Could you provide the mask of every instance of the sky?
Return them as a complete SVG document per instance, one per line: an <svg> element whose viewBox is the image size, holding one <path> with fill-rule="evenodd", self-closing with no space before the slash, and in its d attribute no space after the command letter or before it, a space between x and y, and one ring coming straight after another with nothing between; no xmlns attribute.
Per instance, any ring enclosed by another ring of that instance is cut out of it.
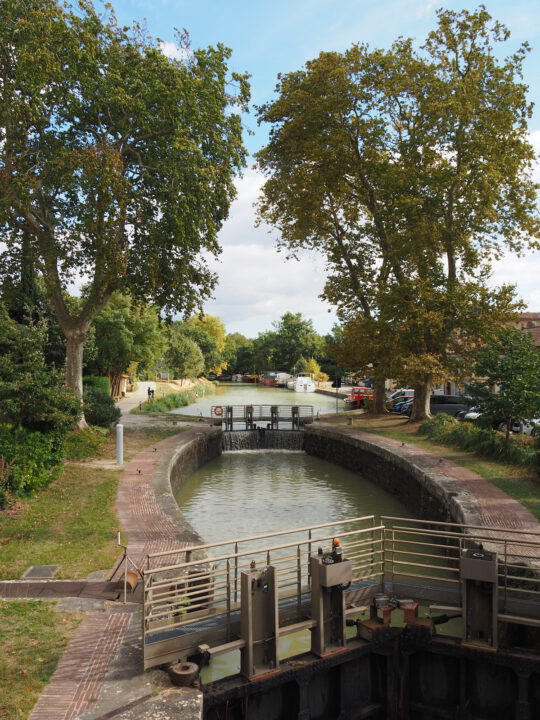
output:
<svg viewBox="0 0 540 720"><path fill-rule="evenodd" d="M456 11L477 9L479 2L428 0L271 0L112 0L120 24L145 20L149 34L162 40L165 54L175 52L175 28L188 30L193 48L222 43L232 49L231 70L251 73L252 107L273 99L278 74L295 71L323 51L344 51L356 42L368 43L372 47L388 48L398 36L411 37L421 42L436 23L436 10L442 7ZM219 277L214 300L205 303L205 312L220 317L229 333L238 331L251 338L268 329L286 312L298 312L312 320L317 332L328 333L336 320L334 308L319 299L325 276L323 258L314 253L306 254L299 262L286 260L275 248L276 231L267 227L255 228L255 204L263 179L254 169L251 157L247 168L237 182L238 194L220 234L222 253L212 267ZM530 125L531 141L540 155L540 15L536 0L486 0L485 6L494 19L504 23L511 31L510 41L504 45L504 54L510 54L525 40L532 48L525 61L525 81L529 86L529 96L536 106ZM540 252L531 252L520 258L510 253L493 265L491 284L513 283L530 311L540 310ZM245 143L251 154L266 144L267 128L258 127L253 110L243 118L246 130ZM536 177L540 183L540 165Z"/></svg>

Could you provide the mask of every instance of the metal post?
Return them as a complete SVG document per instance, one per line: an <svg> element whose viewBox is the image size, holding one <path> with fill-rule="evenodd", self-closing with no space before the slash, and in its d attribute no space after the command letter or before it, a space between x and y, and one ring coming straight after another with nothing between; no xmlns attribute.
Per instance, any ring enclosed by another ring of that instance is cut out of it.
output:
<svg viewBox="0 0 540 720"><path fill-rule="evenodd" d="M127 551L127 547L125 547L124 550L124 603L128 602L127 601L127 576L128 570Z"/></svg>
<svg viewBox="0 0 540 720"><path fill-rule="evenodd" d="M119 423L116 427L116 461L117 465L123 465L123 425Z"/></svg>

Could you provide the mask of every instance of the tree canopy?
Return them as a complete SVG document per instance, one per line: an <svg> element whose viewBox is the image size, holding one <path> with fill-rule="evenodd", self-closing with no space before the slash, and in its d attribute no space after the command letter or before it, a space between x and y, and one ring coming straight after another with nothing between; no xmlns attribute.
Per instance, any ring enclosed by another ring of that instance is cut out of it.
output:
<svg viewBox="0 0 540 720"><path fill-rule="evenodd" d="M44 279L47 293L67 341L67 383L81 391L82 345L91 322L115 291L129 291L133 297L153 302L168 312L187 311L200 306L217 282L203 258L203 253L218 254L217 235L235 192L233 175L246 161L239 114L230 109L245 107L249 93L246 75L227 74L228 49L221 45L193 51L183 37L183 60L169 59L141 27L119 28L110 9L99 15L88 1L74 7L51 0L1 0L0 51L0 223L7 248L0 263L8 273L24 239ZM73 314L63 296L68 284L81 278L90 284L84 304Z"/></svg>
<svg viewBox="0 0 540 720"><path fill-rule="evenodd" d="M523 421L540 417L540 354L530 335L516 328L507 327L496 330L486 344L477 349L473 356L474 362L473 373L477 379L467 385L467 392L485 416L491 420L500 420L505 422L507 437L511 429L513 420Z"/></svg>
<svg viewBox="0 0 540 720"><path fill-rule="evenodd" d="M325 255L329 273L323 295L337 306L341 319L354 322L362 337L377 339L362 346L363 362L371 364L380 384L391 372L416 385L414 419L429 415L429 392L433 381L459 368L459 355L495 325L510 318L516 309L512 288L489 290L486 285L492 257L500 257L505 247L515 251L537 245L538 221L536 186L530 177L534 154L528 139L527 124L531 109L521 77L526 44L505 60L498 60L492 46L507 40L509 32L482 7L474 12L438 11L438 25L419 50L410 39L398 39L387 52L356 44L344 53L325 52L298 71L279 77L276 99L259 108L259 121L271 123L269 143L257 154L259 166L267 175L259 206L259 217L280 229L279 247L294 255L304 248L316 249Z"/></svg>

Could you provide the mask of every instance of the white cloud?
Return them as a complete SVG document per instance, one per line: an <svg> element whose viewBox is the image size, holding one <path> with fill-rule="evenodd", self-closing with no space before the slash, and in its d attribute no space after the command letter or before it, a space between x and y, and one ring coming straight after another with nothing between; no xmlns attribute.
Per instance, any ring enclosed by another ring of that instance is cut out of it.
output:
<svg viewBox="0 0 540 720"><path fill-rule="evenodd" d="M228 332L241 332L250 337L270 328L285 312L301 312L304 317L312 320L318 332L327 333L335 321L335 313L328 313L331 307L319 299L325 280L324 259L315 253L305 253L299 262L286 260L284 255L277 252L275 244L278 232L270 231L268 226L255 227L255 211L254 206L265 178L259 173L250 169L237 182L238 196L231 208L230 216L220 234L220 241L223 251L218 261L211 262L212 269L219 275L219 285L215 292L215 299L205 305L205 312L219 316L225 324Z"/></svg>
<svg viewBox="0 0 540 720"><path fill-rule="evenodd" d="M446 0L429 0L418 9L416 14L418 18L422 18L427 16L431 14L434 10L446 5Z"/></svg>
<svg viewBox="0 0 540 720"><path fill-rule="evenodd" d="M160 41L158 46L160 51L167 57L171 59L179 60L183 61L187 59L192 55L191 51L187 48L182 48L171 42Z"/></svg>

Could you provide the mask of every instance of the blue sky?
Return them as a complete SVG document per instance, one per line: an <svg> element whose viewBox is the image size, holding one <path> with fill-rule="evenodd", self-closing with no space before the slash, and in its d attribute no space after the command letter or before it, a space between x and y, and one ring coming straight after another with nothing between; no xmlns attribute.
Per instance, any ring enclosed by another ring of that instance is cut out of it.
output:
<svg viewBox="0 0 540 720"><path fill-rule="evenodd" d="M203 47L221 42L232 49L231 69L251 73L252 103L257 106L272 98L278 73L294 71L324 50L343 51L355 42L364 42L373 47L388 47L398 36L413 37L420 42L435 25L437 8L474 10L480 3L424 0L278 0L263 2L239 0L112 0L120 24L146 19L148 32L166 43L165 52L173 50L176 28L189 30L193 47ZM286 261L274 248L275 232L268 228L255 228L253 203L257 198L262 179L250 167L238 182L238 195L220 235L223 252L215 268L221 280L213 301L206 304L206 312L221 317L229 332L239 331L251 337L266 329L286 311L299 312L312 319L318 332L327 332L336 319L332 308L318 299L324 282L324 264L320 256L306 255L299 263ZM537 105L530 125L531 139L540 154L540 14L538 4L533 0L498 0L484 3L492 16L511 30L511 40L503 45L502 54L510 54L521 42L528 41L532 48L525 62L525 79L530 89L530 99ZM514 282L530 310L540 310L540 253L531 253L522 259L509 254L494 266L493 283ZM244 118L245 126L255 133L244 138L248 149L253 153L265 143L266 129L258 127L252 112Z"/></svg>

